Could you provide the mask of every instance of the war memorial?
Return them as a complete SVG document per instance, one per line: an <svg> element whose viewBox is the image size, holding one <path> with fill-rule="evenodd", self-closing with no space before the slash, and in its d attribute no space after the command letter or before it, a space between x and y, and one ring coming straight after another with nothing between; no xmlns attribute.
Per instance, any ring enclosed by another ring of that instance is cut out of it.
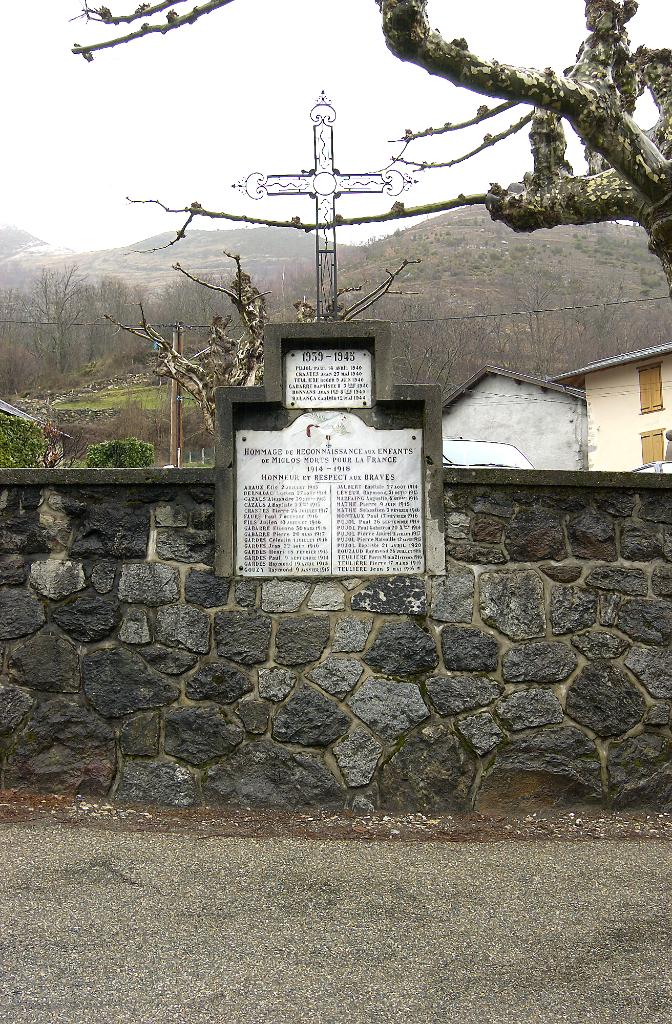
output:
<svg viewBox="0 0 672 1024"><path fill-rule="evenodd" d="M671 785L672 497L664 476L442 469L439 389L393 384L388 324L360 321L353 324L274 325L266 335L265 386L221 389L218 399L217 465L213 470L1 470L0 636L4 669L0 691L0 760L4 788L107 797L121 803L413 811L519 810L530 805L666 805Z"/></svg>

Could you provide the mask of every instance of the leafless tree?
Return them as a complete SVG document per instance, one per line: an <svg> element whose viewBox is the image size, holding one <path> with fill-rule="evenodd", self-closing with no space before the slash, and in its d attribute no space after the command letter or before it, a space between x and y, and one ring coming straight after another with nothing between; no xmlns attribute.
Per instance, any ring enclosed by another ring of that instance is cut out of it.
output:
<svg viewBox="0 0 672 1024"><path fill-rule="evenodd" d="M641 47L633 52L626 27L638 10L637 0L585 0L587 33L574 64L562 74L552 70L517 67L484 58L471 51L465 38L449 39L429 26L426 0L376 0L381 11L382 27L387 46L400 60L412 62L435 76L500 102L480 106L473 117L461 123L406 131L398 158L411 162L419 171L454 164L487 149L529 125L533 167L513 188L494 184L487 193L458 197L408 209L398 202L387 213L339 220L344 224L374 223L485 203L493 219L502 221L517 232L529 232L562 224L585 224L624 219L642 225L648 234L651 251L660 259L672 290L672 53L669 48ZM141 5L132 13L114 16L108 7L85 5L82 16L115 29L111 38L73 47L75 52L92 61L95 51L124 44L151 34L172 31L228 5L232 0L212 0L187 9L185 0ZM442 136L479 124L520 106L529 108L525 114L517 113L510 127L496 134L486 134L481 144L460 157L442 162L411 158L409 147L424 138ZM205 209L198 201L177 209L149 198L168 211L187 216L175 239L180 239L196 216L309 229L314 226L297 219L278 221ZM585 145L588 167L586 174L575 174L566 158L565 122L571 126ZM658 122L648 130L635 123L635 101L647 90L658 110Z"/></svg>
<svg viewBox="0 0 672 1024"><path fill-rule="evenodd" d="M178 263L173 268L190 281L229 299L237 314L237 322L218 314L213 319L212 328L206 347L193 357L180 353L173 348L172 340L166 338L149 322L141 305L141 325L129 326L110 314L105 318L121 329L156 346L159 352L158 374L176 380L194 399L202 412L205 427L209 434L214 432L215 406L214 392L217 387L261 384L263 380L263 336L268 317L266 294L259 291L243 268L240 256L224 253L235 262L235 273L228 284L218 284L196 277ZM392 285L409 264L420 261L404 259L394 271L386 271L385 280L365 294L357 296L348 306L341 302L338 312L339 319L351 320L360 315L385 295L392 293ZM315 320L315 310L304 300L295 304L299 320L306 322ZM342 289L339 295L359 293L359 287Z"/></svg>
<svg viewBox="0 0 672 1024"><path fill-rule="evenodd" d="M43 269L29 293L25 310L29 318L34 321L32 344L38 357L48 360L59 373L63 373L71 366L75 333L75 325L82 321L84 310L84 289L85 279L75 264L58 271Z"/></svg>

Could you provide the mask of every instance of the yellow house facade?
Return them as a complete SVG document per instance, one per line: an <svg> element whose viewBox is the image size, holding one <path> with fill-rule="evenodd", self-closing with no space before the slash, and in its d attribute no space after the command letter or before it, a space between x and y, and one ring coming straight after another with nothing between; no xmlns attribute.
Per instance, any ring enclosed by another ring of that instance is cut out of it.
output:
<svg viewBox="0 0 672 1024"><path fill-rule="evenodd" d="M666 432L672 429L672 343L610 357L552 379L556 382L585 389L587 408L588 469L598 471L628 471L651 462L664 460L667 443Z"/></svg>

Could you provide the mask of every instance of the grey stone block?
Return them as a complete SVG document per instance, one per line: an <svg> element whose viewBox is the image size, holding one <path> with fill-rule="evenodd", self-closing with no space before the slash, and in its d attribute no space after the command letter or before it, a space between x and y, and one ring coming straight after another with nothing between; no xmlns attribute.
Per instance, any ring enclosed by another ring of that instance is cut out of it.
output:
<svg viewBox="0 0 672 1024"><path fill-rule="evenodd" d="M14 648L10 655L9 666L12 678L21 685L38 690L62 692L78 692L80 683L78 652L74 646L66 640L55 635L42 633Z"/></svg>
<svg viewBox="0 0 672 1024"><path fill-rule="evenodd" d="M373 623L373 618L360 618L351 617L340 619L337 624L331 647L333 653L357 653L362 651L366 645Z"/></svg>
<svg viewBox="0 0 672 1024"><path fill-rule="evenodd" d="M441 629L441 642L444 664L448 671L493 671L497 669L499 654L499 645L496 638L474 627L454 627L446 626Z"/></svg>
<svg viewBox="0 0 672 1024"><path fill-rule="evenodd" d="M345 605L345 596L342 588L338 583L331 581L324 581L316 584L306 606L312 610L325 611L338 611L344 609Z"/></svg>
<svg viewBox="0 0 672 1024"><path fill-rule="evenodd" d="M351 723L350 718L331 700L312 688L304 685L300 687L275 716L272 729L273 738L281 742L294 743L305 746L327 746L346 732Z"/></svg>
<svg viewBox="0 0 672 1024"><path fill-rule="evenodd" d="M240 727L229 722L218 709L209 707L199 708L185 707L168 710L165 716L165 725L164 748L167 753L195 765L201 765L231 752L244 739L244 732Z"/></svg>
<svg viewBox="0 0 672 1024"><path fill-rule="evenodd" d="M359 787L367 785L373 777L378 760L383 749L381 744L369 733L362 729L355 729L346 737L338 742L334 747L334 755L345 781L349 787Z"/></svg>
<svg viewBox="0 0 672 1024"><path fill-rule="evenodd" d="M151 638L148 619L145 611L141 608L129 608L125 614L119 633L119 638L122 642L130 644L145 644L150 642Z"/></svg>
<svg viewBox="0 0 672 1024"><path fill-rule="evenodd" d="M622 558L629 561L648 562L663 556L663 546L659 529L648 527L640 527L629 524L624 524L621 533L621 554Z"/></svg>
<svg viewBox="0 0 672 1024"><path fill-rule="evenodd" d="M428 717L429 713L417 685L410 683L378 678L371 678L366 680L355 694L348 699L347 703L356 715L385 739L393 740Z"/></svg>
<svg viewBox="0 0 672 1024"><path fill-rule="evenodd" d="M629 645L623 638L611 633L600 631L595 631L572 636L572 644L587 658L593 660L605 660L620 657Z"/></svg>
<svg viewBox="0 0 672 1024"><path fill-rule="evenodd" d="M345 792L321 759L313 755L292 752L265 740L243 744L221 763L208 769L204 789L205 803L232 805L247 807L266 807L293 810L307 808L335 809L344 806Z"/></svg>
<svg viewBox="0 0 672 1024"><path fill-rule="evenodd" d="M257 585L254 581L248 580L236 580L234 591L235 600L238 605L245 608L255 608L257 591Z"/></svg>
<svg viewBox="0 0 672 1024"><path fill-rule="evenodd" d="M149 533L149 509L143 506L116 504L108 500L100 505L86 505L81 520L75 524L74 539L70 553L77 556L92 556L102 558L127 559L137 558L142 559L146 558Z"/></svg>
<svg viewBox="0 0 672 1024"><path fill-rule="evenodd" d="M466 568L457 568L448 571L445 578L439 578L432 581L431 617L438 621L456 623L460 622L467 623L472 622L474 600L475 580L473 570Z"/></svg>
<svg viewBox="0 0 672 1024"><path fill-rule="evenodd" d="M586 579L587 586L605 590L615 591L623 594L645 596L648 590L648 579L643 571L636 569L628 569L612 566L599 566L591 570Z"/></svg>
<svg viewBox="0 0 672 1024"><path fill-rule="evenodd" d="M106 795L113 779L115 765L115 749L114 732L108 723L102 721L89 709L62 697L57 697L35 706L9 757L5 775L6 787L30 791L92 795Z"/></svg>
<svg viewBox="0 0 672 1024"><path fill-rule="evenodd" d="M672 651L665 649L655 649L639 646L634 646L623 661L625 665L646 688L653 697L662 698L672 698Z"/></svg>
<svg viewBox="0 0 672 1024"><path fill-rule="evenodd" d="M573 672L577 665L577 656L570 647L561 643L540 641L522 644L512 647L504 656L502 665L504 681L514 683L530 682L543 683L552 683L564 680Z"/></svg>
<svg viewBox="0 0 672 1024"><path fill-rule="evenodd" d="M665 727L669 725L670 721L670 708L669 704L658 702L647 708L644 719L646 724L653 727Z"/></svg>
<svg viewBox="0 0 672 1024"><path fill-rule="evenodd" d="M91 583L95 590L100 594L106 594L112 591L115 581L118 563L111 561L107 561L103 560L96 563L91 570Z"/></svg>
<svg viewBox="0 0 672 1024"><path fill-rule="evenodd" d="M313 616L305 615L295 618L283 619L279 622L276 637L276 661L282 665L293 665L304 664L318 660L324 651L329 640L330 634L330 624L327 616Z"/></svg>
<svg viewBox="0 0 672 1024"><path fill-rule="evenodd" d="M187 574L185 584L185 598L187 602L199 605L206 608L223 607L228 603L228 597L230 586L229 578L220 577L208 572L192 569Z"/></svg>
<svg viewBox="0 0 672 1024"><path fill-rule="evenodd" d="M178 688L146 665L138 655L122 648L104 648L84 656L82 660L82 675L84 692L95 709L103 716L113 718L120 717L137 711L165 706L176 700L180 694Z"/></svg>
<svg viewBox="0 0 672 1024"><path fill-rule="evenodd" d="M543 565L539 566L544 575L555 582L563 584L570 584L576 582L580 577L582 573L582 567L578 565L568 564L560 565Z"/></svg>
<svg viewBox="0 0 672 1024"><path fill-rule="evenodd" d="M122 567L119 585L119 596L123 601L154 606L166 604L179 600L180 594L180 582L179 573L177 569L157 563L131 563Z"/></svg>
<svg viewBox="0 0 672 1024"><path fill-rule="evenodd" d="M659 734L645 733L638 736L627 738L623 742L610 744L607 764L611 796L615 808L650 806L660 809L669 809L672 804L672 746L669 739Z"/></svg>
<svg viewBox="0 0 672 1024"><path fill-rule="evenodd" d="M309 673L309 678L329 693L335 696L342 697L351 691L358 681L364 669L362 663L357 659L329 657Z"/></svg>
<svg viewBox="0 0 672 1024"><path fill-rule="evenodd" d="M310 588L308 584L299 581L287 580L269 580L262 584L261 606L264 611L273 612L292 612L298 610L308 594Z"/></svg>
<svg viewBox="0 0 672 1024"><path fill-rule="evenodd" d="M407 814L409 807L434 814L468 812L470 805L469 796L475 775L474 759L469 755L452 732L445 726L431 724L410 734L400 748L380 769L381 804L386 810Z"/></svg>
<svg viewBox="0 0 672 1024"><path fill-rule="evenodd" d="M486 677L475 675L455 675L453 676L436 676L427 680L427 691L433 705L440 714L447 715L454 715L490 704L499 698L501 694L501 687L496 681Z"/></svg>
<svg viewBox="0 0 672 1024"><path fill-rule="evenodd" d="M159 746L159 715L155 712L146 712L135 715L124 722L120 731L120 742L122 753L134 756L154 756L158 754Z"/></svg>
<svg viewBox="0 0 672 1024"><path fill-rule="evenodd" d="M126 804L183 807L193 806L199 802L196 781L188 768L170 762L152 761L126 761L123 767L122 775L116 798L119 803Z"/></svg>
<svg viewBox="0 0 672 1024"><path fill-rule="evenodd" d="M545 631L545 616L543 600L543 585L539 576L533 571L511 571L487 572L480 575L480 604L481 616L485 622L515 640L531 639L543 635Z"/></svg>
<svg viewBox="0 0 672 1024"><path fill-rule="evenodd" d="M100 596L94 593L86 592L80 596L68 600L54 609L52 613L52 619L62 630L75 639L82 642L90 642L102 640L110 634L118 625L121 615L118 603L115 598Z"/></svg>
<svg viewBox="0 0 672 1024"><path fill-rule="evenodd" d="M188 514L187 509L182 506L172 503L163 503L155 505L155 522L158 527L185 527L188 523Z"/></svg>
<svg viewBox="0 0 672 1024"><path fill-rule="evenodd" d="M654 568L652 575L652 590L655 595L659 597L669 598L672 597L672 566L660 565Z"/></svg>
<svg viewBox="0 0 672 1024"><path fill-rule="evenodd" d="M626 732L631 729L641 721L646 705L641 694L632 684L623 670L607 663L595 663L585 667L568 690L566 701L567 714L580 724L592 729L597 735L604 737Z"/></svg>
<svg viewBox="0 0 672 1024"><path fill-rule="evenodd" d="M159 558L171 561L212 566L214 557L214 538L211 530L199 530L188 528L179 529L156 529L156 551Z"/></svg>
<svg viewBox="0 0 672 1024"><path fill-rule="evenodd" d="M269 617L253 612L218 612L215 616L215 640L218 654L241 664L255 664L263 662L268 658L271 634L272 621Z"/></svg>
<svg viewBox="0 0 672 1024"><path fill-rule="evenodd" d="M279 669L260 669L258 674L259 678L258 685L259 694L264 698L275 702L280 702L290 693L297 679L295 673L287 669Z"/></svg>
<svg viewBox="0 0 672 1024"><path fill-rule="evenodd" d="M600 800L602 793L600 764L594 742L578 729L567 726L553 726L546 729L512 739L510 743L501 745L496 753L494 762L481 783L476 808L485 813L504 812L508 807L519 812L525 808L565 805L577 806L583 802Z"/></svg>
<svg viewBox="0 0 672 1024"><path fill-rule="evenodd" d="M559 700L553 693L547 690L535 689L531 689L513 693L499 701L496 711L500 719L510 728L515 731L553 724L557 724L563 721L563 710Z"/></svg>
<svg viewBox="0 0 672 1024"><path fill-rule="evenodd" d="M16 685L0 683L0 736L5 736L13 732L27 715L32 707L33 699Z"/></svg>
<svg viewBox="0 0 672 1024"><path fill-rule="evenodd" d="M196 653L208 653L210 648L210 619L205 613L196 608L178 604L162 607L157 611L156 622L156 637L158 641L170 646L181 647Z"/></svg>
<svg viewBox="0 0 672 1024"><path fill-rule="evenodd" d="M0 587L23 584L28 579L28 566L23 557L17 554L0 555Z"/></svg>
<svg viewBox="0 0 672 1024"><path fill-rule="evenodd" d="M44 608L42 602L32 594L26 591L12 589L0 591L0 640L19 638L35 632L44 624L45 620Z"/></svg>
<svg viewBox="0 0 672 1024"><path fill-rule="evenodd" d="M399 577L386 577L371 581L351 598L352 609L387 614L425 615L427 611L427 603L424 579L416 577L397 576Z"/></svg>
<svg viewBox="0 0 672 1024"><path fill-rule="evenodd" d="M588 509L576 516L571 518L568 524L568 534L573 554L577 558L605 561L615 561L617 556L616 552L615 531L614 524L610 517L602 513Z"/></svg>
<svg viewBox="0 0 672 1024"><path fill-rule="evenodd" d="M266 702L251 699L241 700L238 706L237 712L247 732L253 734L263 734L266 730L268 726L270 715L270 710L269 706Z"/></svg>
<svg viewBox="0 0 672 1024"><path fill-rule="evenodd" d="M413 674L435 668L438 663L438 657L435 639L413 622L384 622L377 636L363 659L368 664L379 671L392 675L400 675Z"/></svg>
<svg viewBox="0 0 672 1024"><path fill-rule="evenodd" d="M589 628L596 623L598 602L597 595L579 587L555 585L551 587L550 604L550 616L553 635L561 635Z"/></svg>
<svg viewBox="0 0 672 1024"><path fill-rule="evenodd" d="M59 600L85 588L86 584L82 563L64 560L48 559L48 560L33 562L30 571L30 583L34 590L43 596L55 600Z"/></svg>
<svg viewBox="0 0 672 1024"><path fill-rule="evenodd" d="M198 660L198 655L192 652L175 648L171 648L158 644L145 645L138 648L139 653L146 662L159 671L168 675L180 675L194 667Z"/></svg>
<svg viewBox="0 0 672 1024"><path fill-rule="evenodd" d="M488 711L457 720L457 729L469 745L477 754L482 756L493 750L504 738L504 734Z"/></svg>
<svg viewBox="0 0 672 1024"><path fill-rule="evenodd" d="M197 701L208 700L226 704L235 702L252 690L252 685L248 677L232 666L218 662L214 662L201 667L199 671L187 681L186 694L189 699Z"/></svg>
<svg viewBox="0 0 672 1024"><path fill-rule="evenodd" d="M567 556L566 545L560 516L556 511L541 507L520 509L506 525L504 536L504 543L511 560L522 562L537 561L545 559L560 560Z"/></svg>
<svg viewBox="0 0 672 1024"><path fill-rule="evenodd" d="M666 646L672 643L672 604L664 600L651 600L635 598L623 601L618 610L617 624L620 629L634 640L653 645Z"/></svg>

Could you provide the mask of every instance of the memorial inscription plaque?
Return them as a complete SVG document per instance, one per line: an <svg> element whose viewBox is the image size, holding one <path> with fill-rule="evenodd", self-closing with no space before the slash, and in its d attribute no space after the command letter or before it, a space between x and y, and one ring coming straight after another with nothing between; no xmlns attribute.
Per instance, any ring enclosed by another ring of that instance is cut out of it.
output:
<svg viewBox="0 0 672 1024"><path fill-rule="evenodd" d="M302 347L291 349L285 356L285 404L291 408L366 408L372 405L372 369L371 354L367 349L357 348Z"/></svg>
<svg viewBox="0 0 672 1024"><path fill-rule="evenodd" d="M250 576L289 575L347 575L421 572L424 568L423 541L422 431L418 429L376 430L351 413L306 413L282 430L242 430L236 432L237 499L237 572Z"/></svg>
<svg viewBox="0 0 672 1024"><path fill-rule="evenodd" d="M217 391L216 490L216 572L221 575L249 577L355 577L445 572L440 388L433 386L398 385L394 382L390 325L377 321L349 323L268 325L264 338L264 385L223 388Z"/></svg>

